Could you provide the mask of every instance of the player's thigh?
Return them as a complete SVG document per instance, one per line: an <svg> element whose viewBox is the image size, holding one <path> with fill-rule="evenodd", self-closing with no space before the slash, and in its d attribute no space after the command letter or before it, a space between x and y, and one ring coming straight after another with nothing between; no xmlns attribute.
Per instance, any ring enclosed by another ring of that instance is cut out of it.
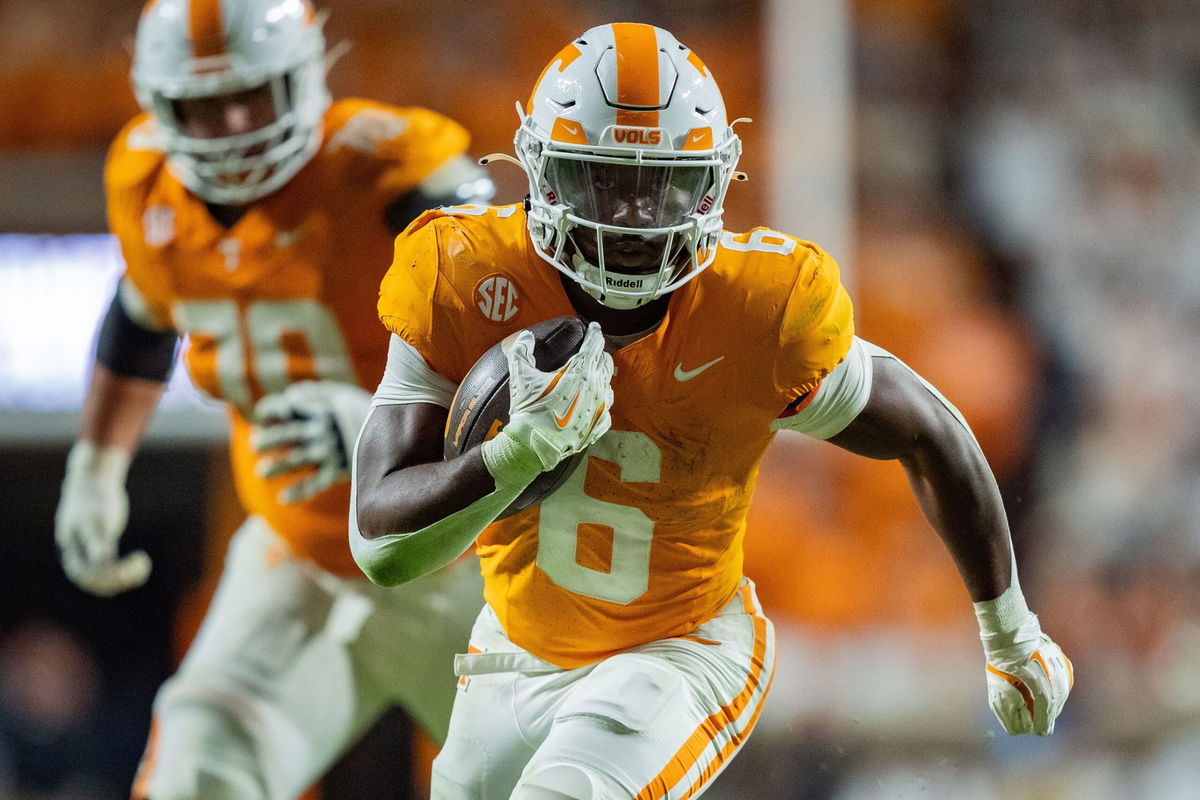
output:
<svg viewBox="0 0 1200 800"><path fill-rule="evenodd" d="M757 720L773 672L774 650L771 624L758 613L738 613L699 628L694 637L660 641L607 659L581 679L557 707L551 729L525 768L512 798L522 800L560 796L577 800L693 797L704 791L746 739Z"/></svg>
<svg viewBox="0 0 1200 800"><path fill-rule="evenodd" d="M515 673L473 676L457 693L447 738L432 766L431 800L508 800L525 764L535 750L522 733L520 721L514 711L513 697Z"/></svg>
<svg viewBox="0 0 1200 800"><path fill-rule="evenodd" d="M179 675L213 675L214 679L252 685L271 684L290 667L300 649L324 627L335 598L316 578L316 567L293 556L285 543L260 517L249 517L232 537L220 580L201 626L180 667Z"/></svg>
<svg viewBox="0 0 1200 800"><path fill-rule="evenodd" d="M471 557L399 587L376 590L371 594L376 609L353 646L353 652L372 684L415 719L438 744L445 740L455 695L454 655L466 652L473 624L483 604L478 559Z"/></svg>
<svg viewBox="0 0 1200 800"><path fill-rule="evenodd" d="M259 786L266 797L291 797L303 791L383 709L383 699L361 690L345 637L335 634L331 624L343 602L336 589L337 581L322 580L313 567L292 557L277 536L259 520L251 518L235 535L219 586L198 636L178 672L162 686L155 701L154 730L141 770L141 781L152 788L151 797L206 797L194 787L216 775L252 798L248 786Z"/></svg>
<svg viewBox="0 0 1200 800"><path fill-rule="evenodd" d="M573 673L557 670L508 642L491 608L482 608L470 636L469 654L459 659L459 678L447 739L433 765L432 800L508 800L522 770L549 727L555 707L573 682ZM516 670L528 668L541 669L549 673L531 675Z"/></svg>

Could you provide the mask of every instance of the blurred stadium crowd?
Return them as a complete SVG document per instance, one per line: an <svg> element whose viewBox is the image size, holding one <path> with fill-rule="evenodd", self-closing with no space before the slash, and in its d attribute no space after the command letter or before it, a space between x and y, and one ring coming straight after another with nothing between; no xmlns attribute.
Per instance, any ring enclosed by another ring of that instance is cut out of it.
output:
<svg viewBox="0 0 1200 800"><path fill-rule="evenodd" d="M969 602L950 560L912 501L899 466L866 462L798 437L781 437L764 464L747 539L747 568L781 634L778 669L767 711L745 751L709 793L715 798L1200 798L1200 326L1200 7L1192 0L856 0L852 3L857 241L854 253L834 253L849 269L861 335L897 353L961 407L993 464L1010 509L1025 594L1075 664L1078 684L1052 740L1003 739L987 711L981 658ZM51 516L70 430L33 448L4 449L4 527L0 573L0 798L120 798L139 754L153 691L204 604L204 576L238 520L220 451L155 449L143 471L189 475L140 497L142 526L160 570L145 590L113 602L85 598L60 577L51 544ZM626 17L663 25L701 54L719 79L732 116L763 118L762 4L751 0L446 2L327 0L329 40L354 44L330 75L334 93L435 108L461 120L474 134L473 154L509 150L516 118L511 108L562 41L595 23ZM0 232L57 233L104 230L99 168L109 139L137 109L127 83L128 49L141 3L134 0L41 0L0 5ZM764 222L805 237L804 220L775 220L754 181L731 192L726 226L737 231ZM390 778L369 754L344 770L348 795L331 778L325 797L366 797ZM741 127L751 178L769 172L764 124ZM494 173L503 203L518 199L524 181L502 166Z"/></svg>

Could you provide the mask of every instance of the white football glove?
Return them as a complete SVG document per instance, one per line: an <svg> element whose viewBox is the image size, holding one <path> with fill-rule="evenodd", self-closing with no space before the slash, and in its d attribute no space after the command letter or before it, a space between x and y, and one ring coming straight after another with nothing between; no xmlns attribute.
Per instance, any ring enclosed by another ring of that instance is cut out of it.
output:
<svg viewBox="0 0 1200 800"><path fill-rule="evenodd" d="M91 441L76 441L70 452L55 518L55 537L64 571L76 586L97 596L110 596L141 586L147 579L151 569L150 557L141 550L117 558L117 546L128 520L129 505L125 482L131 454L120 448L94 445Z"/></svg>
<svg viewBox="0 0 1200 800"><path fill-rule="evenodd" d="M484 457L493 475L499 477L496 470L505 471L504 461L511 459L521 463L517 473L528 474L528 468L533 468L533 473L550 470L564 458L584 450L604 434L610 428L613 393L610 383L613 372L613 359L604 349L605 342L599 324L593 322L589 325L580 349L560 370L542 373L534 364L535 339L529 331L521 331L515 336L506 353L509 365L510 418L499 436L485 443ZM510 458L496 458L499 452L507 452ZM515 447L506 446L505 441L517 443Z"/></svg>
<svg viewBox="0 0 1200 800"><path fill-rule="evenodd" d="M999 599L975 605L987 662L986 671L990 707L1006 732L1012 735L1030 733L1044 736L1053 733L1055 722L1067 699L1074 681L1072 664L1057 644L1041 631L1037 616L1028 611L1018 587L1010 587Z"/></svg>
<svg viewBox="0 0 1200 800"><path fill-rule="evenodd" d="M270 478L303 470L308 473L281 489L278 495L280 503L293 504L309 499L334 484L349 479L350 454L370 407L372 395L352 384L332 381L304 381L289 385L281 392L264 397L256 405L253 412L254 429L251 435L251 448L262 455L255 466L259 475Z"/></svg>

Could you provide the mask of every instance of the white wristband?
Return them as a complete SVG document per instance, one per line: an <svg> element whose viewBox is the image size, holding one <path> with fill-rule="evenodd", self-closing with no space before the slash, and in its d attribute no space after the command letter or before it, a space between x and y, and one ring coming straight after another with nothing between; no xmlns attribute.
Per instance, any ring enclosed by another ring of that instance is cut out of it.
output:
<svg viewBox="0 0 1200 800"><path fill-rule="evenodd" d="M481 453L486 467L498 485L520 490L533 481L543 470L541 462L533 450L507 433L503 428L499 434L481 445Z"/></svg>
<svg viewBox="0 0 1200 800"><path fill-rule="evenodd" d="M1041 633L1037 617L1029 610L1019 586L1015 583L994 600L977 602L973 604L980 629L980 636L985 652L989 656L1008 653L1014 646L1022 648L1038 640Z"/></svg>
<svg viewBox="0 0 1200 800"><path fill-rule="evenodd" d="M132 454L120 447L108 445L98 445L88 440L77 440L70 451L67 460L67 478L89 478L124 486Z"/></svg>
<svg viewBox="0 0 1200 800"><path fill-rule="evenodd" d="M972 603L982 635L993 635L1010 633L1020 626L1031 614L1019 586L1013 585L998 597L992 600Z"/></svg>

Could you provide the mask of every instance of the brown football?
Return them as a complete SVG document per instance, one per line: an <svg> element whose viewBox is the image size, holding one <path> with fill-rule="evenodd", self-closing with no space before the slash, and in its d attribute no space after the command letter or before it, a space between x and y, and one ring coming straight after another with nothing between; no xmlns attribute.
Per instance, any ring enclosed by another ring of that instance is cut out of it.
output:
<svg viewBox="0 0 1200 800"><path fill-rule="evenodd" d="M444 457L448 459L471 449L496 435L508 420L510 396L507 359L498 342L485 352L468 372L459 386L453 399L447 422L444 441ZM534 359L538 370L552 371L562 367L581 347L586 329L585 323L574 317L559 317L534 324L528 328L535 338ZM585 453L578 453L538 476L497 518L504 518L538 503L561 486L585 457Z"/></svg>

